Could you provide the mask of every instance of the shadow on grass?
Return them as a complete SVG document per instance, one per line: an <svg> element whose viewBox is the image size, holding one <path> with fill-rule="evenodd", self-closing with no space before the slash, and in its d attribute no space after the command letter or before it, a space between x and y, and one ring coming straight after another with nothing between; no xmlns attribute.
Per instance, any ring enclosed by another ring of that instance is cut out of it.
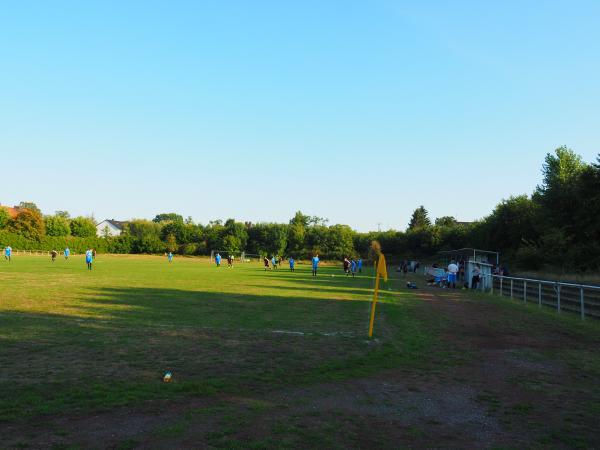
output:
<svg viewBox="0 0 600 450"><path fill-rule="evenodd" d="M339 301L300 297L289 297L240 294L216 294L211 292L128 287L124 288L100 288L88 291L80 302L72 306L75 315L6 312L0 315L0 367L11 367L11 373L0 374L0 420L10 420L47 413L107 408L152 399L210 395L218 393L242 393L248 390L268 390L281 386L337 380L364 376L383 369L398 367L422 371L431 366L431 348L436 339L434 331L417 320L412 312L419 302L382 304L378 316L385 319L385 326L380 325L377 341L367 341L366 336L368 303L361 301ZM176 383L164 385L160 378L166 369L174 371Z"/></svg>

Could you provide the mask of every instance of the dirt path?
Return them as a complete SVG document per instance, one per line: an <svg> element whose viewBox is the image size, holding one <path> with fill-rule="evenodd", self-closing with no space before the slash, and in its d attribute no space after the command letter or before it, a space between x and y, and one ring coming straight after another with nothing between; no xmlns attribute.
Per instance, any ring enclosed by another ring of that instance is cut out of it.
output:
<svg viewBox="0 0 600 450"><path fill-rule="evenodd" d="M599 448L600 438L596 432L600 400L600 382L594 365L586 366L586 356L600 348L600 338L586 338L557 323L461 292L425 289L415 292L423 306L419 311L425 324L433 316L443 323L443 341L459 355L459 363L443 370L425 373L395 369L367 378L247 394L243 397L220 396L176 402L156 402L134 409L124 408L88 416L66 416L39 421L34 425L4 428L0 433L6 447L25 448L20 441L9 436L26 436L28 448L60 448L66 442L78 444L81 448L469 448Z"/></svg>

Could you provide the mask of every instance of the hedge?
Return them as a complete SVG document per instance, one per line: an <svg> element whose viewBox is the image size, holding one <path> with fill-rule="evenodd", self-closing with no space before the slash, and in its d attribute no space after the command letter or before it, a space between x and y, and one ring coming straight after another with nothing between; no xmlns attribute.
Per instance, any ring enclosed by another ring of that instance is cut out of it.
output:
<svg viewBox="0 0 600 450"><path fill-rule="evenodd" d="M0 230L0 247L3 248L9 245L16 250L33 250L48 251L55 250L60 251L68 246L73 253L83 253L88 249L92 248L101 253L130 253L132 248L132 238L128 236L111 237L107 238L91 237L83 238L70 236L66 237L44 236L39 241L28 239L21 235L2 230Z"/></svg>

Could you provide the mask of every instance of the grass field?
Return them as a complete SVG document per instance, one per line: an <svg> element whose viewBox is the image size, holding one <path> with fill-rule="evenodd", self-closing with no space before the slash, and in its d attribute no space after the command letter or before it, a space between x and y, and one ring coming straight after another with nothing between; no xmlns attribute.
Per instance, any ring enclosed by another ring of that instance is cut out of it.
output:
<svg viewBox="0 0 600 450"><path fill-rule="evenodd" d="M311 277L309 266L299 265L293 274L284 269L266 272L257 264L239 264L233 269L215 267L206 260L177 257L172 264L157 256L99 256L90 272L81 257L54 262L42 257L20 257L0 264L0 445L9 448L262 448L535 447L600 447L596 428L600 405L600 325L485 296L460 292L403 289L404 279L392 279L386 286L378 310L374 341L366 338L372 281L367 273L354 279L345 278L338 267L323 267L318 278ZM175 377L169 385L161 380L166 369Z"/></svg>

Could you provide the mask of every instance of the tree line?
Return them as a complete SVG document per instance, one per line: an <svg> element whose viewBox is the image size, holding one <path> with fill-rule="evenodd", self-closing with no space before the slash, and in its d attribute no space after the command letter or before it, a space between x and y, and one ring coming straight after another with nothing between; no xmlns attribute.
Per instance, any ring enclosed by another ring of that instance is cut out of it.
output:
<svg viewBox="0 0 600 450"><path fill-rule="evenodd" d="M134 219L126 223L124 233L117 237L97 237L94 218L84 217L71 218L65 210L44 216L34 203L24 202L19 205L17 217L11 218L5 209L0 208L0 242L4 245L11 244L14 248L47 250L69 244L74 252L83 251L85 247L113 253L162 253L168 251L185 255L207 255L213 250L306 258L317 252L325 259L340 259L346 256L368 256L371 240L378 240L387 254L405 258L428 258L440 251L469 247L500 251L504 258L522 268L537 269L545 265L573 270L593 270L600 267L600 157L595 163L589 164L567 147L561 147L546 155L542 168L542 181L531 195L514 196L500 202L488 216L471 223L463 223L450 216L431 220L424 205L415 210L405 231L390 230L381 232L360 233L343 224L329 225L326 219L298 212L286 223L258 223L240 222L233 219L212 221L204 225L176 213L160 213L152 220Z"/></svg>

